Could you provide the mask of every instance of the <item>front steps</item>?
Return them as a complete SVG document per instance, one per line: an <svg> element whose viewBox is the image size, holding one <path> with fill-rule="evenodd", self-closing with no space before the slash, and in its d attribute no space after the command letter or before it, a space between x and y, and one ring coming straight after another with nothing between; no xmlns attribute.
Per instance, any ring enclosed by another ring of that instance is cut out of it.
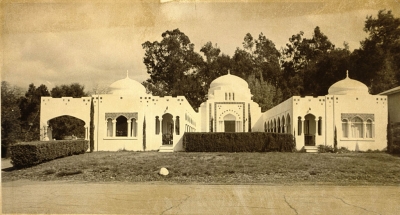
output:
<svg viewBox="0 0 400 215"><path fill-rule="evenodd" d="M173 146L174 145L163 145L159 148L159 152L173 152L174 151Z"/></svg>
<svg viewBox="0 0 400 215"><path fill-rule="evenodd" d="M308 153L317 153L318 151L318 147L316 146L304 146L305 151Z"/></svg>

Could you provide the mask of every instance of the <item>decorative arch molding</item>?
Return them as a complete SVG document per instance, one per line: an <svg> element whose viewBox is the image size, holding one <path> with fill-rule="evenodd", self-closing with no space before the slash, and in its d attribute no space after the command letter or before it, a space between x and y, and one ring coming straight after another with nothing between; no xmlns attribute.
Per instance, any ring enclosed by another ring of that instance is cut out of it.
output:
<svg viewBox="0 0 400 215"><path fill-rule="evenodd" d="M235 111L231 110L227 110L223 111L219 116L220 121L221 120L225 120L223 119L230 114L235 116L237 120L241 120L241 118L239 114Z"/></svg>
<svg viewBox="0 0 400 215"><path fill-rule="evenodd" d="M242 115L243 117L239 118L241 117L237 118L240 119L242 121L243 131L245 131L245 125L246 121L245 112L245 102L215 102L214 105L214 128L217 128L217 122L221 121L223 118L220 119L219 117L224 116L228 113L229 109L225 111L224 110L225 114L223 113L219 114L218 119L217 116L217 108L218 108L222 105L228 105L232 104L234 105L238 105L239 109L242 110Z"/></svg>
<svg viewBox="0 0 400 215"><path fill-rule="evenodd" d="M85 124L85 126L89 126L90 122L90 118L89 120L82 117L78 115L72 114L53 114L55 115L51 115L50 118L49 118L43 120L47 123L45 124L48 125L49 121L56 118L64 116L67 116L75 118L80 120L84 122Z"/></svg>
<svg viewBox="0 0 400 215"><path fill-rule="evenodd" d="M105 120L110 119L108 118L115 120L120 116L124 116L125 118L130 119L134 118L134 119L138 120L138 113L136 112L118 112L116 113L105 113Z"/></svg>
<svg viewBox="0 0 400 215"><path fill-rule="evenodd" d="M369 119L373 121L375 121L374 116L374 114L357 113L342 113L341 116L342 121L344 119L350 120L356 117L358 117L364 121L367 121Z"/></svg>

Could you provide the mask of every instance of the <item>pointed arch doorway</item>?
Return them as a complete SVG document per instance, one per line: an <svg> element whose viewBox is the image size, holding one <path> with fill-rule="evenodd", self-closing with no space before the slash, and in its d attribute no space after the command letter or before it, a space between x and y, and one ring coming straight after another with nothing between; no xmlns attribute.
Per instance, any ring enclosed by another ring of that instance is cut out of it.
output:
<svg viewBox="0 0 400 215"><path fill-rule="evenodd" d="M230 114L226 115L223 119L224 119L224 132L235 132L236 130L236 117L234 115Z"/></svg>

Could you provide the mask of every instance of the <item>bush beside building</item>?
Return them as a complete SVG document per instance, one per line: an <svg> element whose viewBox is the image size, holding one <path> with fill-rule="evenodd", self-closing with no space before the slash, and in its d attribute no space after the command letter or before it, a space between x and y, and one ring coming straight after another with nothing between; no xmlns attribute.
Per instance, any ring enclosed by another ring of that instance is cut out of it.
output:
<svg viewBox="0 0 400 215"><path fill-rule="evenodd" d="M40 163L62 157L70 156L76 154L80 154L85 153L88 149L88 140L65 140L63 141L47 141L25 142L16 144L11 147L11 163L16 167L24 167L36 165Z"/></svg>
<svg viewBox="0 0 400 215"><path fill-rule="evenodd" d="M293 152L295 149L294 139L292 134L286 134L270 133L260 132L238 133L204 133L185 133L183 140L184 149L188 152L270 152L274 151L285 152Z"/></svg>

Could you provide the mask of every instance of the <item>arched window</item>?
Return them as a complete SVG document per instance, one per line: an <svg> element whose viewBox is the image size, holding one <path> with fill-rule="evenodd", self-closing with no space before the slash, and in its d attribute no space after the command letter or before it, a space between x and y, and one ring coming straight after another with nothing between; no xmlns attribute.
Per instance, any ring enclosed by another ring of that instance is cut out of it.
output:
<svg viewBox="0 0 400 215"><path fill-rule="evenodd" d="M281 120L278 116L277 123L277 132L280 133L281 133Z"/></svg>
<svg viewBox="0 0 400 215"><path fill-rule="evenodd" d="M231 100L231 93L229 93L229 100Z"/></svg>
<svg viewBox="0 0 400 215"><path fill-rule="evenodd" d="M180 133L180 121L179 116L176 116L176 120L175 127L176 135L179 135Z"/></svg>
<svg viewBox="0 0 400 215"><path fill-rule="evenodd" d="M342 119L342 135L344 138L348 138L349 137L348 134L348 120L346 119Z"/></svg>
<svg viewBox="0 0 400 215"><path fill-rule="evenodd" d="M298 135L300 136L302 133L302 122L301 117L298 117Z"/></svg>
<svg viewBox="0 0 400 215"><path fill-rule="evenodd" d="M160 131L160 123L159 116L156 116L155 119L155 134L158 135L159 135Z"/></svg>
<svg viewBox="0 0 400 215"><path fill-rule="evenodd" d="M368 119L366 123L366 138L373 138L373 125L372 120Z"/></svg>
<svg viewBox="0 0 400 215"><path fill-rule="evenodd" d="M131 121L131 136L133 137L137 137L137 121L134 117Z"/></svg>
<svg viewBox="0 0 400 215"><path fill-rule="evenodd" d="M288 113L286 120L286 128L287 126L286 132L288 133L292 133L291 125L290 116Z"/></svg>
<svg viewBox="0 0 400 215"><path fill-rule="evenodd" d="M267 123L265 121L264 126L264 132L267 132Z"/></svg>
<svg viewBox="0 0 400 215"><path fill-rule="evenodd" d="M352 138L363 138L363 122L361 118L357 117L356 117L351 120L351 134Z"/></svg>
<svg viewBox="0 0 400 215"><path fill-rule="evenodd" d="M318 135L322 135L322 117L319 117L318 124Z"/></svg>
<svg viewBox="0 0 400 215"><path fill-rule="evenodd" d="M235 95L236 94L232 93L232 100L235 100Z"/></svg>
<svg viewBox="0 0 400 215"><path fill-rule="evenodd" d="M225 100L227 100L227 93L225 93Z"/></svg>
<svg viewBox="0 0 400 215"><path fill-rule="evenodd" d="M127 130L128 128L127 123L128 125L127 121L127 118L123 116L119 116L116 120L116 136L119 137L127 137Z"/></svg>

